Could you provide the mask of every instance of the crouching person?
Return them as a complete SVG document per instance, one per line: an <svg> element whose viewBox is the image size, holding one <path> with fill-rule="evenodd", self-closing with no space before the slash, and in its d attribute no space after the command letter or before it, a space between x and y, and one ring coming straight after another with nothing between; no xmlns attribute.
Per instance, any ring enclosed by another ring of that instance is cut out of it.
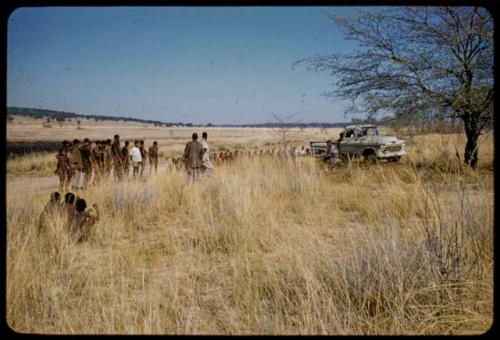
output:
<svg viewBox="0 0 500 340"><path fill-rule="evenodd" d="M95 204L92 205L93 209L85 210L87 205L85 200L80 198L76 202L76 208L74 212L69 216L66 228L69 234L70 239L75 242L79 242L87 240L92 230L93 225L99 220L99 213L98 206Z"/></svg>

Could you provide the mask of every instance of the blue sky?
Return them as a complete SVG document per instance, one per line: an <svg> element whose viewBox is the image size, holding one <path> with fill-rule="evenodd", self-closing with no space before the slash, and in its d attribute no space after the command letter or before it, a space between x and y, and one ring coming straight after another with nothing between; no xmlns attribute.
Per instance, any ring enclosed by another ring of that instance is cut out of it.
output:
<svg viewBox="0 0 500 340"><path fill-rule="evenodd" d="M174 122L228 124L272 122L271 112L283 116L297 114L306 122L335 122L351 120L344 116L345 102L323 97L322 93L331 89L332 78L328 74L307 71L305 65L292 69L291 65L296 60L316 54L326 54L353 49L352 42L346 42L326 13L350 15L356 11L351 7L213 7L109 7L44 7L38 8L21 8L12 13L8 22L7 61L7 105L50 109L80 113L123 116Z"/></svg>

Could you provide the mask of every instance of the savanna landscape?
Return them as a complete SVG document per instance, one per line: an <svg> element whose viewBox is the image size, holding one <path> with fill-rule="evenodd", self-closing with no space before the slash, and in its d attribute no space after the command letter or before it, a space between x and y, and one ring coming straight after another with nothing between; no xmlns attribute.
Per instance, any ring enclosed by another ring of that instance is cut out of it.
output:
<svg viewBox="0 0 500 340"><path fill-rule="evenodd" d="M160 152L159 171L135 180L101 182L80 193L90 204L97 203L102 212L91 238L85 243L71 244L63 228L65 222L57 218L43 235L36 235L38 218L52 191L58 190L54 153L36 153L7 159L7 323L15 332L45 334L320 334L480 334L490 329L493 319L493 134L479 137L479 162L475 170L456 158L456 150L462 151L466 140L463 133L403 135L405 130L380 129L406 140L407 155L397 163L368 164L358 159L339 169L327 169L314 157L297 157L295 161L269 156L241 157L216 165L212 175L190 184L185 173L170 166L170 158L180 156L192 132L207 131L212 152L223 150L260 150L280 146L280 137L274 129L228 128L165 128L121 123L99 126L84 122L79 130L72 125L43 128L39 122L7 125L7 140L25 141L82 138L111 138L116 132L125 140L142 137L148 146L157 139ZM290 145L307 145L310 139L336 139L340 129L303 129L290 130Z"/></svg>
<svg viewBox="0 0 500 340"><path fill-rule="evenodd" d="M390 2L386 6L82 7L26 7L13 9L8 19L7 41L6 176L6 322L12 332L55 335L476 335L491 332L494 324L494 11L493 6L396 6ZM148 161L148 154L159 161L156 172Z"/></svg>

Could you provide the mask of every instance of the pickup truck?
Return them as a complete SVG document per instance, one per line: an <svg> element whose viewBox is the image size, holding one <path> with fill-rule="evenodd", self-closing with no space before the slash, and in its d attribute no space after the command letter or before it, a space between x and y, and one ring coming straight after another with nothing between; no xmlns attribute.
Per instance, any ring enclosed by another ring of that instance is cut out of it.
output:
<svg viewBox="0 0 500 340"><path fill-rule="evenodd" d="M362 157L369 162L375 162L381 159L385 159L389 161L399 161L401 157L405 155L405 141L392 136L385 136L380 134L377 126L373 125L351 125L345 127L339 139L333 143L338 149L340 156L346 158ZM312 140L310 144L311 155L315 157L321 157L326 151L326 141Z"/></svg>

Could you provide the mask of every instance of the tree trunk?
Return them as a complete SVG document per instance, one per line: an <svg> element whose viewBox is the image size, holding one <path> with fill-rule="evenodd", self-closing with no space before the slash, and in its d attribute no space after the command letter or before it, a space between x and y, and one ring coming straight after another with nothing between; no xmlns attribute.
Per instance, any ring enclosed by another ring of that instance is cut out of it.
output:
<svg viewBox="0 0 500 340"><path fill-rule="evenodd" d="M467 142L465 147L464 160L465 162L473 168L475 168L477 164L478 160L478 147L477 143L478 137L479 136L475 135L471 137L468 137Z"/></svg>
<svg viewBox="0 0 500 340"><path fill-rule="evenodd" d="M467 138L464 155L464 162L466 163L474 169L476 167L478 160L478 145L477 143L480 132L475 123L473 119L468 116L464 118L464 123L465 131Z"/></svg>

